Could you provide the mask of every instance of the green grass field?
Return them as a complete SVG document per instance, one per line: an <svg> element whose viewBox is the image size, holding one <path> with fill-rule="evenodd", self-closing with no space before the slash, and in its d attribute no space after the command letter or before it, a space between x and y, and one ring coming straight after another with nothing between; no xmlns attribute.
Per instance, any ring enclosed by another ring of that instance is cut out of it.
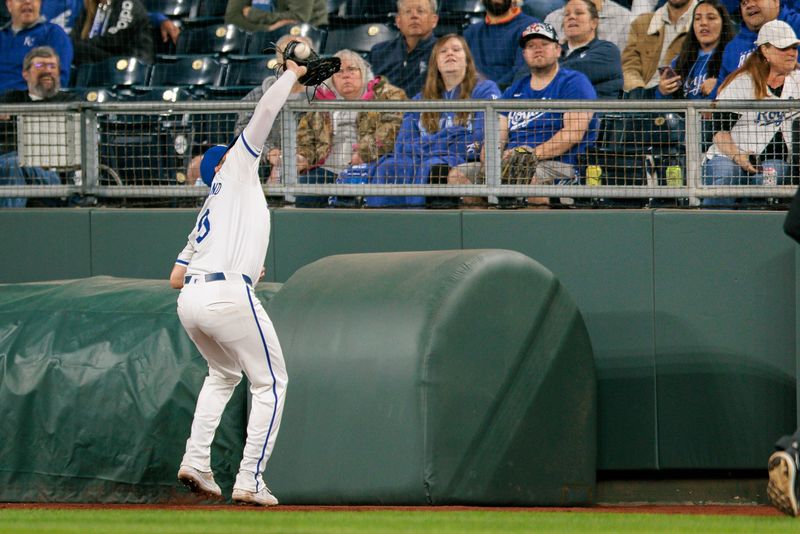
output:
<svg viewBox="0 0 800 534"><path fill-rule="evenodd" d="M416 532L447 533L580 532L585 534L635 532L748 533L797 532L800 527L800 520L782 517L645 514L631 513L462 511L424 512L420 511L308 512L218 510L102 510L0 509L0 530L3 534L36 532L59 533L183 533L190 532L243 534L248 533L395 533Z"/></svg>

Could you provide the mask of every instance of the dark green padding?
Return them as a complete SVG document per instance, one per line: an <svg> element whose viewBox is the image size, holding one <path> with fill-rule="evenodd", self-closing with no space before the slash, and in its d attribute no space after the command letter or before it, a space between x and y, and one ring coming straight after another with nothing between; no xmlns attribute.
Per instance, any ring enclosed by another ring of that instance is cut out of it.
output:
<svg viewBox="0 0 800 534"><path fill-rule="evenodd" d="M287 281L268 306L286 355L289 383L281 433L266 472L267 482L284 503L485 504L532 505L582 504L591 501L595 485L596 453L596 386L592 348L579 310L554 275L529 257L507 250L463 250L452 251L358 254L326 257L300 269Z"/></svg>
<svg viewBox="0 0 800 534"><path fill-rule="evenodd" d="M79 280L0 285L0 488L0 501L118 502L147 502L186 499L187 493L175 479L188 434L197 396L208 368L180 325L176 312L177 291L170 289L166 281L96 277ZM245 389L240 384L226 412L213 449L213 465L219 484L229 494L241 455L245 430ZM260 284L259 295L265 301L279 288L277 284Z"/></svg>

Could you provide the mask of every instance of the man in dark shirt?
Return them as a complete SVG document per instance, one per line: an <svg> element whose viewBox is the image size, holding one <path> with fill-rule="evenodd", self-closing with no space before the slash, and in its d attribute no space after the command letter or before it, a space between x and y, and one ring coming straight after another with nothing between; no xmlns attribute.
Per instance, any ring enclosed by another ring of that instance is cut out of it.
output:
<svg viewBox="0 0 800 534"><path fill-rule="evenodd" d="M403 89L409 98L420 92L424 83L431 52L436 39L432 33L438 22L436 0L398 0L398 12L395 21L401 35L392 40L374 45L368 55L374 74L384 76L394 85Z"/></svg>
<svg viewBox="0 0 800 534"><path fill-rule="evenodd" d="M60 91L60 60L55 50L47 45L31 49L24 57L22 75L27 85L27 90L12 90L0 96L0 103L61 102L72 100L71 95ZM57 173L37 167L20 167L17 153L15 120L7 115L0 115L0 185L61 185L61 181ZM0 207L26 207L27 198L0 198Z"/></svg>

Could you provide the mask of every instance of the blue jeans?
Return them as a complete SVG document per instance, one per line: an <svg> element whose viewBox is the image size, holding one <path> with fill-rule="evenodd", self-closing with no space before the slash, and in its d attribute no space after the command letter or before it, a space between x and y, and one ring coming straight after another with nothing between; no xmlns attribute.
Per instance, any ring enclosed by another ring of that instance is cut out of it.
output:
<svg viewBox="0 0 800 534"><path fill-rule="evenodd" d="M717 155L703 163L703 170L702 177L703 185L728 186L763 185L763 174L752 174L748 173L727 156ZM776 185L783 185L789 176L791 166L783 160L766 160L761 164L761 168L769 166L774 167L776 171ZM733 206L738 202L736 198L705 198L702 202L702 206L711 206L718 207Z"/></svg>
<svg viewBox="0 0 800 534"><path fill-rule="evenodd" d="M61 181L57 173L37 167L20 167L17 152L12 152L0 155L0 185L13 185L17 186L32 185L61 185ZM27 198L18 197L18 198L1 197L0 200L0 208L6 207L17 208L21 208L27 206Z"/></svg>

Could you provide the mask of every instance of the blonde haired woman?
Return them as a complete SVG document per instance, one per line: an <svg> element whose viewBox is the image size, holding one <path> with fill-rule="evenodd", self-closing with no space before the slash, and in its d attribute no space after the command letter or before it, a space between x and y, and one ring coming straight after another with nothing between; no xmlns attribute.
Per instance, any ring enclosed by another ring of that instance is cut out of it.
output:
<svg viewBox="0 0 800 534"><path fill-rule="evenodd" d="M398 136L393 157L386 160L377 168L375 183L472 183L465 175L454 168L472 159L478 159L483 141L483 113L445 111L441 112L406 113ZM449 34L440 38L433 47L423 90L413 99L421 100L496 99L500 97L501 93L496 83L479 75L472 55L464 38L455 34ZM425 205L424 197L369 197L366 204L370 206L402 205L411 206Z"/></svg>

